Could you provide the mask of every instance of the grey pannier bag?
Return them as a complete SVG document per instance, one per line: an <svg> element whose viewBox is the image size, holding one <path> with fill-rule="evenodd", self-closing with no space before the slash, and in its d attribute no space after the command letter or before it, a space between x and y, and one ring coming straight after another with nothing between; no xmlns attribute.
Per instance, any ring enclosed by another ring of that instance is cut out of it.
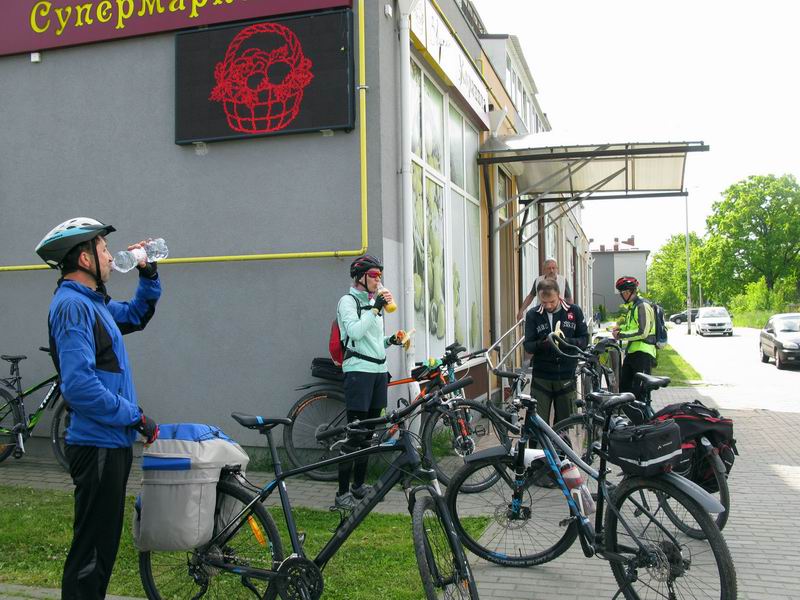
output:
<svg viewBox="0 0 800 600"><path fill-rule="evenodd" d="M209 425L184 423L161 425L158 440L144 448L142 462L142 490L136 500L133 523L134 544L139 551L158 551L191 550L209 541L213 534L217 485L222 467L238 465L244 470L250 458L239 445L217 428Z"/></svg>

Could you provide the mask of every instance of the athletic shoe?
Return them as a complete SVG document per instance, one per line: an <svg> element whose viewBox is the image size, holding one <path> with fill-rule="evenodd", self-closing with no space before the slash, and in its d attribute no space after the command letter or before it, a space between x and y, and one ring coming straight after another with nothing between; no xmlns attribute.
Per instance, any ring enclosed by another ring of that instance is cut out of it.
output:
<svg viewBox="0 0 800 600"><path fill-rule="evenodd" d="M336 493L334 506L338 509L347 510L354 510L356 502L353 496L350 492L346 492L341 494Z"/></svg>

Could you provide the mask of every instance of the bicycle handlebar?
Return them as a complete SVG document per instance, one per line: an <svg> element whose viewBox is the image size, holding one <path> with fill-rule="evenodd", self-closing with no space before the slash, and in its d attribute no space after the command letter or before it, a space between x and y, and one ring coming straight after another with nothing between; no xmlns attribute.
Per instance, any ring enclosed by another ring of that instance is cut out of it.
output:
<svg viewBox="0 0 800 600"><path fill-rule="evenodd" d="M360 427L365 426L380 425L399 422L413 412L421 405L428 406L440 402L440 397L446 395L470 385L474 382L473 378L468 376L450 383L412 403L408 406L398 410L394 410L383 417L379 417L355 421L342 426L322 431L315 434L317 441L323 441L349 431L349 432L358 431Z"/></svg>

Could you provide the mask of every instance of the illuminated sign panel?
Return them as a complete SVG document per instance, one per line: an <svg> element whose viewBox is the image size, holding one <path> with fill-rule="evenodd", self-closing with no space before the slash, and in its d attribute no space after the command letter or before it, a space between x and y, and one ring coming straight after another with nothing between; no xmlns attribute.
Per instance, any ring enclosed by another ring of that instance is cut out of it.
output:
<svg viewBox="0 0 800 600"><path fill-rule="evenodd" d="M352 6L351 0L2 0L2 17L0 21L0 55L6 55L95 42L221 23L262 18L277 15Z"/></svg>
<svg viewBox="0 0 800 600"><path fill-rule="evenodd" d="M354 83L352 10L344 9L176 34L176 75L175 140L178 144L246 137L338 129L352 129L354 125Z"/></svg>

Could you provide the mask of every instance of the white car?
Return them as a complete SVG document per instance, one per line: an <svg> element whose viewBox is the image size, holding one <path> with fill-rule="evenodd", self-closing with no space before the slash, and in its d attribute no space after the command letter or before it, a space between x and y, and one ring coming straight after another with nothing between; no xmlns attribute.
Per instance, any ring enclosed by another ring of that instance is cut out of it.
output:
<svg viewBox="0 0 800 600"><path fill-rule="evenodd" d="M698 311L695 323L696 330L698 335L703 336L709 334L719 334L733 336L733 327L731 317L727 310L723 307L701 307Z"/></svg>

